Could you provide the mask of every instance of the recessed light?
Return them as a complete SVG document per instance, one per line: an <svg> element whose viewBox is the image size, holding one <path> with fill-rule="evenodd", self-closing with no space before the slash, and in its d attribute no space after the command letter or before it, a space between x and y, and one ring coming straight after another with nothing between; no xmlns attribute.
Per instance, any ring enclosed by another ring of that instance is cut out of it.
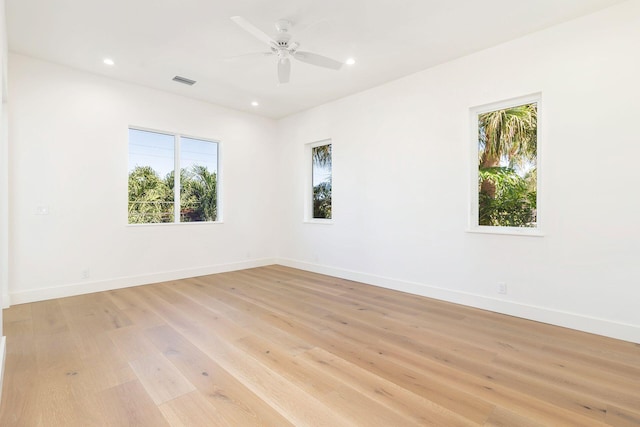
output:
<svg viewBox="0 0 640 427"><path fill-rule="evenodd" d="M354 65L356 61L355 60L354 58L349 58L344 62L348 65Z"/></svg>
<svg viewBox="0 0 640 427"><path fill-rule="evenodd" d="M113 66L115 64L113 60L110 58L105 58L103 61L104 64L106 65Z"/></svg>
<svg viewBox="0 0 640 427"><path fill-rule="evenodd" d="M251 105L255 107L259 106L259 103L257 101L253 101L252 100Z"/></svg>

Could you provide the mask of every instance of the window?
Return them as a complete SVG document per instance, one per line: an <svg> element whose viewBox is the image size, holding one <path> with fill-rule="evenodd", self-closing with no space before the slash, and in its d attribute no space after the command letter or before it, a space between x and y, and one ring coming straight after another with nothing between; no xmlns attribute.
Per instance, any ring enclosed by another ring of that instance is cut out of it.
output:
<svg viewBox="0 0 640 427"><path fill-rule="evenodd" d="M173 134L129 128L128 224L203 222L217 221L219 217L218 206L218 142L197 139ZM180 171L177 178L175 170Z"/></svg>
<svg viewBox="0 0 640 427"><path fill-rule="evenodd" d="M311 187L310 208L311 214L307 217L313 220L330 220L332 217L332 144L326 140L318 143L309 144L310 150L308 150L310 156L309 160L311 164Z"/></svg>
<svg viewBox="0 0 640 427"><path fill-rule="evenodd" d="M540 97L536 95L473 109L472 114L474 124L472 145L474 170L472 188L471 225L476 230L503 232L510 231L519 234L529 234L538 228L538 113Z"/></svg>

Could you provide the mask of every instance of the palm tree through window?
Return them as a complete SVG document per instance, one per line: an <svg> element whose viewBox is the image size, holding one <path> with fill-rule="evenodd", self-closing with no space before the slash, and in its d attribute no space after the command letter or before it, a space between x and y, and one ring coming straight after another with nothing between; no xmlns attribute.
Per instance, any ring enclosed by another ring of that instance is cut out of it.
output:
<svg viewBox="0 0 640 427"><path fill-rule="evenodd" d="M178 135L130 128L129 133L128 218L128 224L172 223L179 222L208 222L217 221L219 217L218 206L218 142L185 137ZM176 180L175 169L180 171Z"/></svg>
<svg viewBox="0 0 640 427"><path fill-rule="evenodd" d="M317 219L332 219L332 144L317 145L311 149L312 157L312 218Z"/></svg>
<svg viewBox="0 0 640 427"><path fill-rule="evenodd" d="M522 227L537 228L537 182L538 102L534 102L478 113L478 226Z"/></svg>

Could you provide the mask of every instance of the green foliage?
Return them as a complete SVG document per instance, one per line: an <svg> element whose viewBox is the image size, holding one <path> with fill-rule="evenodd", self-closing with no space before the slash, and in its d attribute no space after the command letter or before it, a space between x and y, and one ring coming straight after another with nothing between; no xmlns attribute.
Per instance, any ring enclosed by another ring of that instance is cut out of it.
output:
<svg viewBox="0 0 640 427"><path fill-rule="evenodd" d="M313 187L313 218L327 219L331 219L332 199L332 188L331 177L329 180L321 182ZM332 144L328 144L317 146L312 148L312 159L314 170L314 175L316 168L330 172L332 165Z"/></svg>
<svg viewBox="0 0 640 427"><path fill-rule="evenodd" d="M478 115L479 129L479 164L484 167L498 166L496 162L503 158L507 158L511 167L517 164L535 162L537 153L537 103L531 103L483 113Z"/></svg>
<svg viewBox="0 0 640 427"><path fill-rule="evenodd" d="M536 170L537 154L537 103L531 103L483 113L478 115L478 139L479 195L479 225L518 227L536 227L537 174ZM526 175L520 175L515 171L519 168L525 170L532 168Z"/></svg>
<svg viewBox="0 0 640 427"><path fill-rule="evenodd" d="M181 222L202 221L215 221L217 218L217 177L215 172L209 172L205 166L198 165L194 165L191 170L184 174L181 174Z"/></svg>
<svg viewBox="0 0 640 427"><path fill-rule="evenodd" d="M331 219L331 197L332 185L330 181L325 181L313 187L313 218Z"/></svg>
<svg viewBox="0 0 640 427"><path fill-rule="evenodd" d="M504 167L494 167L479 169L479 224L489 226L534 227L536 220L537 194L530 180L535 179L535 174L528 174L529 179L519 176L513 169ZM482 183L489 180L495 187L495 197L491 196L482 190Z"/></svg>
<svg viewBox="0 0 640 427"><path fill-rule="evenodd" d="M129 199L128 210L129 223L152 223L173 222L173 193L165 181L161 180L157 173L150 166L138 166L129 174L128 187Z"/></svg>
<svg viewBox="0 0 640 427"><path fill-rule="evenodd" d="M173 171L168 174L163 181L150 166L137 166L129 175L129 206L128 211L129 223L158 223L174 221L174 194L175 176ZM205 166L195 165L189 170L183 168L180 172L180 222L201 221L215 221L217 217L217 177L215 172L209 172Z"/></svg>

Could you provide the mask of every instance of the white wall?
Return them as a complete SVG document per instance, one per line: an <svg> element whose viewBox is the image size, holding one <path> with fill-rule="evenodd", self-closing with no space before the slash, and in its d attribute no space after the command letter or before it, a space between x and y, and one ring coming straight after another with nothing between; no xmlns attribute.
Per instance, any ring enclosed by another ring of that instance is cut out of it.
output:
<svg viewBox="0 0 640 427"><path fill-rule="evenodd" d="M8 212L8 194L9 190L8 175L8 129L7 106L8 99L7 88L7 37L5 13L5 0L0 0L0 311L5 306L7 297L9 276L8 272L9 262L8 243L9 239ZM3 318L0 314L0 397L1 399L6 349L6 340L3 334Z"/></svg>
<svg viewBox="0 0 640 427"><path fill-rule="evenodd" d="M275 252L273 200L277 188L273 171L276 154L273 149L276 125L274 121L142 87L124 83L30 58L11 54L9 60L10 94L12 100L9 111L11 148L10 239L11 262L10 291L11 304L105 289L272 263ZM128 129L131 125L221 140L221 157L224 224L127 226L127 189ZM38 206L48 206L50 215L34 215ZM90 279L82 279L83 269L90 269Z"/></svg>
<svg viewBox="0 0 640 427"><path fill-rule="evenodd" d="M640 41L640 1L635 0L276 122L149 89L116 81L18 55L9 56L10 224L10 292L11 304L276 262L633 341L640 342L640 262L640 240L637 162L640 154L637 132L640 62L636 49ZM541 200L544 238L467 234L470 161L469 107L541 91ZM127 127L131 125L222 140L224 224L127 227ZM331 137L334 145L334 225L303 224L304 144ZM508 283L509 294L500 298L495 292L498 280ZM35 216L36 206L49 206L50 215ZM92 277L83 281L80 273L88 267Z"/></svg>
<svg viewBox="0 0 640 427"><path fill-rule="evenodd" d="M640 245L638 160L640 156L639 120L640 86L640 2L634 1L511 42L279 121L281 209L279 257L285 264L624 339L640 342ZM525 237L468 233L470 114L470 107L533 93L542 92L540 155L542 163L540 201L545 237ZM334 140L334 225L303 224L304 144L326 138ZM509 293L502 297L496 293L498 281L507 282Z"/></svg>

